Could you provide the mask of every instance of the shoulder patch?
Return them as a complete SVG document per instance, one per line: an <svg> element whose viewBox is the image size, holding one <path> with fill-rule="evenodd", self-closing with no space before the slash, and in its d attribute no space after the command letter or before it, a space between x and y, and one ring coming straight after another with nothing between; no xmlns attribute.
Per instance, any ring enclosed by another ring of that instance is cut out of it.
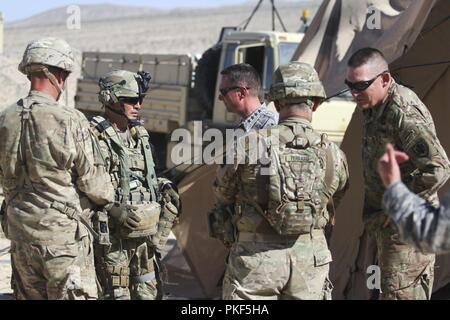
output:
<svg viewBox="0 0 450 320"><path fill-rule="evenodd" d="M413 146L411 150L417 157L421 158L428 157L429 153L429 149L428 145L424 139L422 138L421 138L417 140L417 141Z"/></svg>

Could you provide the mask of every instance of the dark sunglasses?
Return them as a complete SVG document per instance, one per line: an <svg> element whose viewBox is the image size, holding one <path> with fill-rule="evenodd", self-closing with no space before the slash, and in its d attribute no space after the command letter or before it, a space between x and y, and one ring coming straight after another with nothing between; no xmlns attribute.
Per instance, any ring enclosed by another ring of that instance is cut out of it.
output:
<svg viewBox="0 0 450 320"><path fill-rule="evenodd" d="M347 80L345 80L345 84L349 87L350 90L360 91L364 91L365 90L380 76L388 72L387 70L386 70L381 73L377 75L373 78L369 80L365 81L362 81L353 83Z"/></svg>
<svg viewBox="0 0 450 320"><path fill-rule="evenodd" d="M238 89L247 89L248 91L249 87L235 86L230 86L232 87L228 87L219 89L221 95L224 96L230 92L230 91Z"/></svg>
<svg viewBox="0 0 450 320"><path fill-rule="evenodd" d="M134 105L132 106L139 104L137 103L142 104L145 97L146 96L143 96L139 97L134 97L136 98L126 97L120 98L120 101L127 104Z"/></svg>

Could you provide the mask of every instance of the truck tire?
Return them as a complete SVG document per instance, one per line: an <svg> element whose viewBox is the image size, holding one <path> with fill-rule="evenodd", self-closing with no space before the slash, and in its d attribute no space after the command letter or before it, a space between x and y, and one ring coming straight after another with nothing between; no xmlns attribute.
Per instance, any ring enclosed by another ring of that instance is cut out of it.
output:
<svg viewBox="0 0 450 320"><path fill-rule="evenodd" d="M199 60L195 72L195 80L194 93L200 105L204 110L208 118L212 118L214 99L217 79L217 75L220 61L220 57L222 48L222 44L218 43L204 52L202 56Z"/></svg>

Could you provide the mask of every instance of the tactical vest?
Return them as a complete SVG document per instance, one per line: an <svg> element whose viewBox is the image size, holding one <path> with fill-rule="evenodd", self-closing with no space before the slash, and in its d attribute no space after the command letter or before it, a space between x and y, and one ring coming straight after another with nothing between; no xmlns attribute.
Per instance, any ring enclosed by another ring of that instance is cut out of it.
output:
<svg viewBox="0 0 450 320"><path fill-rule="evenodd" d="M322 228L327 224L321 222L326 209L330 192L327 192L331 185L334 175L334 165L332 153L325 135L318 135L312 128L294 124L285 123L279 126L279 145L268 142L268 152L271 160L269 164L260 168L266 170L259 181L266 181L266 184L258 184L258 198L262 208L262 214L276 231L281 235L293 235L309 233L315 228Z"/></svg>
<svg viewBox="0 0 450 320"><path fill-rule="evenodd" d="M96 116L91 120L91 124L98 133L98 138L106 143L111 155L111 165L109 169L110 175L116 191L115 196L115 204L110 212L112 216L116 215L120 215L119 210L135 210L142 218L140 227L131 233L124 228L120 231L123 238L132 238L150 236L156 233L161 210L159 203L159 196L158 185L148 132L141 126L133 127L136 131L137 143L136 147L131 147L125 146L117 132L114 129L110 121L100 116Z"/></svg>

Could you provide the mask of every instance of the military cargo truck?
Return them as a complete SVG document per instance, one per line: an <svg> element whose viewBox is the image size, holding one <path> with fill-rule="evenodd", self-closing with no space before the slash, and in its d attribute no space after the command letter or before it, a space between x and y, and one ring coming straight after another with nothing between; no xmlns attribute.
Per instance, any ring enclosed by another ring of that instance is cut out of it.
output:
<svg viewBox="0 0 450 320"><path fill-rule="evenodd" d="M216 45L206 51L198 61L189 55L137 54L90 52L83 52L82 78L78 80L77 94L75 98L76 108L84 112L88 117L103 112L102 107L97 97L99 89L97 83L99 78L114 69L124 69L135 72L145 70L152 75L151 89L144 101L141 112L141 120L151 136L152 142L156 146L159 169L170 168L174 166L169 152L176 142L170 142L170 134L174 129L182 127L190 129L194 120L201 120L204 128L225 128L233 126L238 119L236 115L228 112L218 96L218 89L221 70L230 65L243 62L251 64L260 72L264 93L269 91L273 73L279 65L289 62L303 37L301 33L231 31L227 33L223 32L224 36ZM331 140L340 142L354 109L354 104L345 99L326 103L324 107L319 108L318 114L315 119L316 128L329 134Z"/></svg>

